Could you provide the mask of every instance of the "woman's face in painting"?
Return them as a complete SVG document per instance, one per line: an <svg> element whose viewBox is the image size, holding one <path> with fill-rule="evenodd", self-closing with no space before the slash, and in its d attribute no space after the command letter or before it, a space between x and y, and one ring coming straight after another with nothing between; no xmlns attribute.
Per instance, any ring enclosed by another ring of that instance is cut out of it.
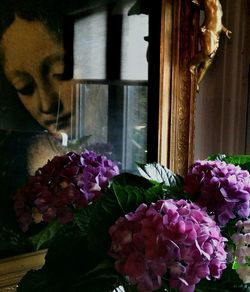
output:
<svg viewBox="0 0 250 292"><path fill-rule="evenodd" d="M2 46L4 54L4 71L7 78L16 90L19 97L25 107L39 124L52 133L59 132L63 132L70 135L71 125L74 118L71 109L72 81L62 80L64 69L64 55L62 46L59 45L55 38L40 21L27 21L17 17L4 34L2 40Z"/></svg>

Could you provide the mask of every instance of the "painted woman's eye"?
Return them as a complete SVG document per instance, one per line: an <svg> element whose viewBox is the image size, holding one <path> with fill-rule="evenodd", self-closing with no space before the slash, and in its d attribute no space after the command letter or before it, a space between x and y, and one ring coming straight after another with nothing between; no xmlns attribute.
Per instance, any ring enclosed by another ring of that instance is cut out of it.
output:
<svg viewBox="0 0 250 292"><path fill-rule="evenodd" d="M52 75L54 79L59 80L59 81L64 80L64 73L55 73Z"/></svg>
<svg viewBox="0 0 250 292"><path fill-rule="evenodd" d="M34 86L33 82L29 82L31 83L26 84L23 86L19 88L16 88L17 93L21 94L22 95L32 95L34 92Z"/></svg>
<svg viewBox="0 0 250 292"><path fill-rule="evenodd" d="M52 63L50 67L48 68L49 70L48 74L54 79L58 81L64 80L64 64L61 60L60 58L60 60L55 62L56 63Z"/></svg>
<svg viewBox="0 0 250 292"><path fill-rule="evenodd" d="M56 73L52 74L53 78L58 81L67 81L71 79L71 77L67 76L68 75L64 72L62 73Z"/></svg>

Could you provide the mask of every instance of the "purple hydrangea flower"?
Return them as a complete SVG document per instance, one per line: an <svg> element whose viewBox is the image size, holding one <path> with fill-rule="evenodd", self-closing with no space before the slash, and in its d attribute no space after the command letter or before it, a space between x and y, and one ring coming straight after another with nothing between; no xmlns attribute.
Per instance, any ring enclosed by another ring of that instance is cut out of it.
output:
<svg viewBox="0 0 250 292"><path fill-rule="evenodd" d="M136 285L138 291L153 291L159 289L162 284L162 278L165 274L169 280L169 286L172 288L177 288L181 291L194 291L195 285L203 278L211 279L212 277L217 279L221 277L222 270L226 268L226 254L224 247L225 238L221 236L220 229L209 215L197 205L183 200L178 201L170 199L157 201L149 206L142 204L135 211L119 218L109 231L112 241L111 247L109 253L115 260L115 267L118 272L128 277L131 284Z"/></svg>
<svg viewBox="0 0 250 292"><path fill-rule="evenodd" d="M48 222L57 217L63 223L68 223L73 219L74 215L73 210L76 208L85 207L91 202L97 199L108 185L111 178L119 174L118 166L112 161L105 156L99 155L92 151L86 150L79 154L70 152L62 156L56 156L44 166L36 171L35 175L30 177L28 183L23 187L17 190L14 200L14 208L20 223L23 230L26 231L31 223L41 220Z"/></svg>
<svg viewBox="0 0 250 292"><path fill-rule="evenodd" d="M196 161L189 169L189 171L185 179L185 184L184 189L191 195L197 195L197 203L207 208L207 211L213 213L217 222L221 225L225 225L230 219L236 218L247 218L250 214L250 208L249 204L250 200L250 176L248 171L242 169L238 166L231 164L227 164L222 161L204 161Z"/></svg>

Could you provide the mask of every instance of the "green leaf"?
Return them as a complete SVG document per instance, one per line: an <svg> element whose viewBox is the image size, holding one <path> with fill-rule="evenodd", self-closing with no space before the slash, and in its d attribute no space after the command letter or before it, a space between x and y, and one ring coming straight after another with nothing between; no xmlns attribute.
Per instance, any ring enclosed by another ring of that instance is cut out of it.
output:
<svg viewBox="0 0 250 292"><path fill-rule="evenodd" d="M208 158L208 160L219 160L224 161L229 164L239 165L242 169L248 170L250 173L250 155L234 155L228 156L224 154L216 154L214 155L210 155Z"/></svg>
<svg viewBox="0 0 250 292"><path fill-rule="evenodd" d="M166 190L166 186L163 184L157 184L144 191L144 197L143 202L147 204L150 204L152 202L156 202L158 200L163 199L165 198Z"/></svg>
<svg viewBox="0 0 250 292"><path fill-rule="evenodd" d="M118 286L117 281L117 276L111 273L104 272L101 274L96 276L96 277L89 280L84 281L80 283L75 283L73 291L81 292L83 291L86 292L100 292L98 291L105 292L112 292Z"/></svg>
<svg viewBox="0 0 250 292"><path fill-rule="evenodd" d="M17 254L25 253L29 252L34 249L33 248L33 247L29 240L26 238L24 233L20 230L12 229L11 226L4 226L0 224L0 258L4 258L16 255Z"/></svg>
<svg viewBox="0 0 250 292"><path fill-rule="evenodd" d="M209 155L207 159L208 160L214 161L215 160L219 160L223 161L226 156L225 154L211 154L213 155Z"/></svg>
<svg viewBox="0 0 250 292"><path fill-rule="evenodd" d="M157 163L152 163L148 164L137 164L137 167L139 172L144 178L155 181L159 183L163 183L167 186L181 186L183 185L183 181L182 177L176 174L166 167Z"/></svg>
<svg viewBox="0 0 250 292"><path fill-rule="evenodd" d="M223 159L228 163L229 163L241 165L248 163L250 163L250 155L235 155L233 156L227 156Z"/></svg>
<svg viewBox="0 0 250 292"><path fill-rule="evenodd" d="M87 292L104 291L109 292L114 291L115 288L122 282L123 278L123 276L119 274L115 271L114 264L114 260L110 258L105 258L105 259L96 265L93 269L88 271L87 273L83 274L79 277L74 285L75 288L77 288L77 291L89 291Z"/></svg>
<svg viewBox="0 0 250 292"><path fill-rule="evenodd" d="M57 220L55 220L48 224L44 229L34 236L30 237L30 239L35 249L37 250L47 242L53 238L58 231L63 225Z"/></svg>
<svg viewBox="0 0 250 292"><path fill-rule="evenodd" d="M119 276L114 269L113 260L106 268L105 266L101 267L100 260L97 261L95 255L88 250L86 244L87 242L86 238L81 241L77 240L74 237L54 247L50 251L50 255L46 257L46 262L44 267L37 271L29 271L20 282L18 286L18 292L83 292L81 291L90 292L100 291L107 292L113 291L114 287L116 287L118 282ZM65 252L65 244L67 244L67 252Z"/></svg>
<svg viewBox="0 0 250 292"><path fill-rule="evenodd" d="M36 271L32 270L31 270L22 278L17 287L17 292L28 292L26 291L33 292L42 292L46 291L48 292L52 292L51 287L48 285L47 280L47 276L45 271L41 270ZM59 292L59 291L54 289L53 291L55 292Z"/></svg>
<svg viewBox="0 0 250 292"><path fill-rule="evenodd" d="M135 208L144 201L145 195L145 189L133 186L123 186L114 183L112 186L115 195L118 203L124 214L128 212L134 211Z"/></svg>
<svg viewBox="0 0 250 292"><path fill-rule="evenodd" d="M232 265L228 263L227 269L223 270L222 277L219 279L214 279L210 280L204 279L199 282L196 286L195 292L196 291L211 291L218 292L216 291L222 292L233 291L237 292L238 291L247 291L245 285L243 284L235 270L232 269Z"/></svg>
<svg viewBox="0 0 250 292"><path fill-rule="evenodd" d="M242 164L239 166L243 169L248 171L249 173L250 171L250 162Z"/></svg>
<svg viewBox="0 0 250 292"><path fill-rule="evenodd" d="M123 186L128 186L126 185L134 186L138 187L139 186L142 188L146 189L151 187L153 184L148 178L144 178L144 177L129 173L123 173L119 175L114 177L113 179L113 183L119 184Z"/></svg>
<svg viewBox="0 0 250 292"><path fill-rule="evenodd" d="M45 263L44 268L52 278L59 279L64 279L69 283L74 282L76 278L86 273L91 270L100 262L101 258L95 253L91 252L88 246L88 240L86 236L81 234L80 230L73 228L68 233L66 228L65 232L61 234L54 238L50 245L45 258Z"/></svg>
<svg viewBox="0 0 250 292"><path fill-rule="evenodd" d="M106 253L108 248L110 244L110 240L108 232L109 227L114 223L117 218L123 214L123 211L118 203L112 187L105 192L105 194L94 203L90 206L93 208L88 229L88 240L90 248L96 252L96 253L101 255Z"/></svg>
<svg viewBox="0 0 250 292"><path fill-rule="evenodd" d="M208 158L208 160L217 160L226 161L224 162L229 163L237 165L241 165L245 164L250 163L250 155L233 155L229 156L222 154L218 154L214 155L210 155Z"/></svg>
<svg viewBox="0 0 250 292"><path fill-rule="evenodd" d="M117 219L127 213L135 210L138 206L140 204L147 201L146 196L153 196L153 191L149 193L149 189L157 185L136 175L125 173L114 178L110 187L101 198L91 205L92 209L88 232L89 244L96 253L105 254L110 246L110 239L108 231L111 225L113 225ZM158 193L160 192L158 188Z"/></svg>
<svg viewBox="0 0 250 292"><path fill-rule="evenodd" d="M82 234L87 234L88 227L90 220L91 214L91 210L92 210L91 206L89 206L85 208L80 208L75 210L74 215L74 222L78 227L81 230Z"/></svg>
<svg viewBox="0 0 250 292"><path fill-rule="evenodd" d="M175 175L172 171L168 172L168 169L166 169L168 173L168 179L167 183L169 184L171 180L171 185L168 185L164 182L160 182L154 181L133 175L126 174L115 180L111 186L115 194L120 207L123 210L124 214L133 211L142 203L150 204L151 202L155 202L161 199L170 199L168 198L176 199L180 199L184 197L183 190L182 181L181 177L177 176L177 180L175 179ZM171 179L169 178L171 175Z"/></svg>

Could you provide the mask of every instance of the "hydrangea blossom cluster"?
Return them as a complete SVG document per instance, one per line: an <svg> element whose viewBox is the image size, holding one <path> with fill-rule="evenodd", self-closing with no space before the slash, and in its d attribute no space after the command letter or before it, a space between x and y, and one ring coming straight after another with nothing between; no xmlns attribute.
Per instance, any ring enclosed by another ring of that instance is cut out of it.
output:
<svg viewBox="0 0 250 292"><path fill-rule="evenodd" d="M187 175L185 178L185 185L184 187L185 191L192 195L197 195L197 203L202 206L206 207L208 212L213 213L217 222L221 225L225 225L231 219L236 218L240 219L243 218L247 218L250 214L250 176L248 171L242 169L238 166L232 164L228 164L222 161L213 161L199 160L191 166Z"/></svg>
<svg viewBox="0 0 250 292"><path fill-rule="evenodd" d="M198 205L182 200L170 200L160 200L154 203L149 206L142 204L133 212L119 218L109 231L112 241L110 250L110 254L115 260L115 267L118 272L128 277L129 282L137 287L138 291L153 291L159 289L162 285L162 279L166 276L169 281L170 288L177 288L181 291L194 291L196 284L203 278L211 279L212 277L217 279L221 277L222 272L226 267L226 254L224 247L225 238L221 236L220 229L213 219L203 210Z"/></svg>
<svg viewBox="0 0 250 292"><path fill-rule="evenodd" d="M52 219L57 218L63 223L69 223L74 217L73 209L86 206L101 195L103 190L107 187L111 178L120 173L117 165L113 161L102 155L98 155L92 151L85 150L79 154L71 152L61 156L56 156L44 166L36 171L35 175L30 177L28 183L23 187L17 190L14 199L14 208L23 231L27 231L29 226L33 222L38 222L42 220L49 223Z"/></svg>
<svg viewBox="0 0 250 292"><path fill-rule="evenodd" d="M236 271L238 274L241 280L246 284L250 284L250 219L249 219L245 221L238 221L237 224L238 232L232 235L232 239L235 245L235 254L234 252L235 260L235 266L237 267Z"/></svg>

